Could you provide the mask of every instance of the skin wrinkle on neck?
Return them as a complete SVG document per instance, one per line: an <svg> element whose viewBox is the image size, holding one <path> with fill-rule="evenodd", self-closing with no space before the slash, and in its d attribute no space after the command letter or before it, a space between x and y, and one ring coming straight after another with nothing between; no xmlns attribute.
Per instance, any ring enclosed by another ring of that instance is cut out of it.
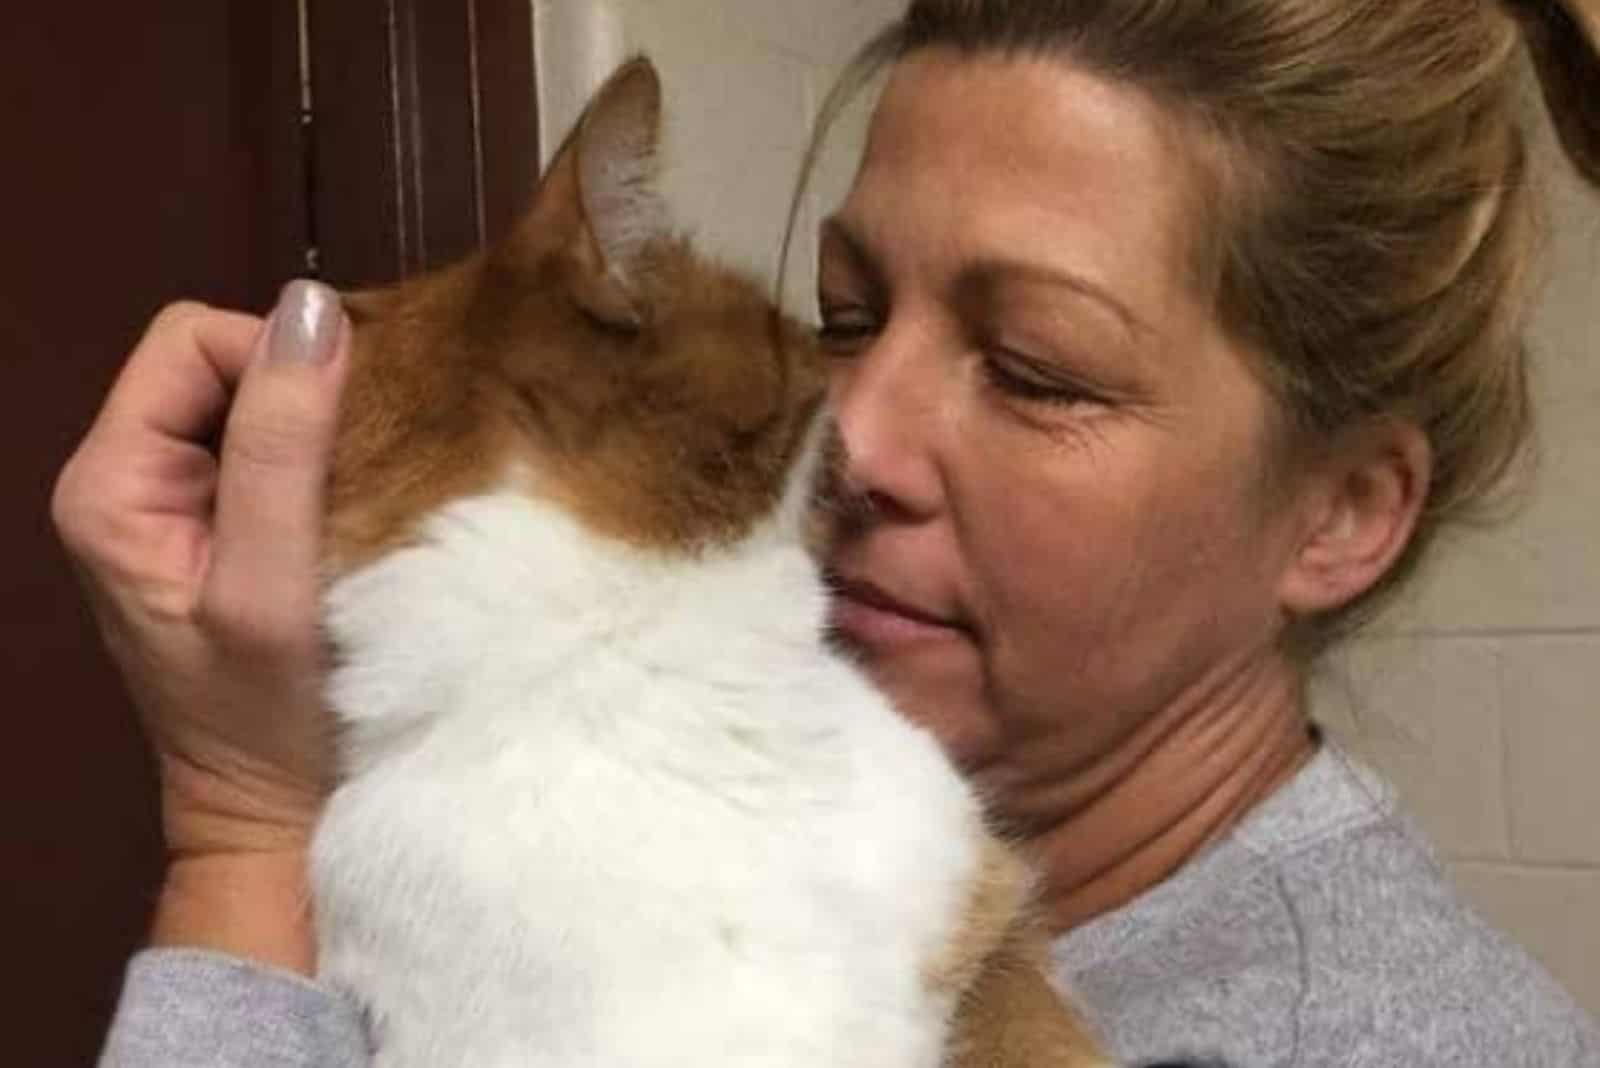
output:
<svg viewBox="0 0 1600 1068"><path fill-rule="evenodd" d="M1317 744L1301 707L1299 680L1287 662L1274 657L1244 669L1233 681L1213 690L1214 700L1156 717L1123 743L1128 756L1101 761L1083 776L1057 780L1058 796L1029 799L1024 844L1044 877L1041 907L1049 926L1059 934L1125 904L1166 879L1208 846L1225 835L1259 803L1288 781L1316 752ZM1002 807L995 813L1005 823L1017 819Z"/></svg>

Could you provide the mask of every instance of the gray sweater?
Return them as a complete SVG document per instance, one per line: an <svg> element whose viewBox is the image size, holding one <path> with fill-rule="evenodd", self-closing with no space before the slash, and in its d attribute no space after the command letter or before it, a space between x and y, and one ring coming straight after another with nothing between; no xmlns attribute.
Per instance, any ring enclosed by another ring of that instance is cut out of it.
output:
<svg viewBox="0 0 1600 1068"><path fill-rule="evenodd" d="M1487 925L1459 900L1419 832L1397 808L1394 794L1377 776L1338 749L1327 745L1290 783L1248 816L1231 834L1128 906L1072 931L1056 944L1057 973L1096 1019L1112 1051L1129 1062L1176 1061L1304 1068L1600 1068L1600 1028L1525 952Z"/></svg>
<svg viewBox="0 0 1600 1068"><path fill-rule="evenodd" d="M1526 954L1483 923L1458 900L1419 834L1396 809L1392 793L1376 777L1330 746L1229 835L1166 882L1124 907L1062 937L1056 947L1060 978L1092 1015L1113 1052L1129 1064L1164 1062L1293 1068L1600 1068L1600 1029ZM368 1061L359 1014L341 999L298 977L199 951L153 950L134 958L100 1068L362 1068Z"/></svg>

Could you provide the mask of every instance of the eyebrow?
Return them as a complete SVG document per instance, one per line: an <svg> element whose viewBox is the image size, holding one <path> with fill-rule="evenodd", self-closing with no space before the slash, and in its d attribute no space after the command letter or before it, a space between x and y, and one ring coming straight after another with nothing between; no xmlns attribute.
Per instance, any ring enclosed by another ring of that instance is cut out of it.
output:
<svg viewBox="0 0 1600 1068"><path fill-rule="evenodd" d="M1155 333L1150 327L1132 313L1130 309L1107 290L1081 275L1064 268L1002 257L982 257L966 265L960 273L957 285L962 288L993 284L997 280L1009 278L1062 287L1090 300L1110 312L1135 338Z"/></svg>
<svg viewBox="0 0 1600 1068"><path fill-rule="evenodd" d="M956 286L959 290L985 285L1004 278L1013 278L1066 288L1098 304L1115 316L1130 334L1137 336L1155 334L1154 330L1104 287L1077 273L1065 268L1001 256L982 256L965 264L958 275ZM876 260L869 251L866 244L841 216L835 215L823 221L823 230L839 239L857 265L875 278L880 276Z"/></svg>

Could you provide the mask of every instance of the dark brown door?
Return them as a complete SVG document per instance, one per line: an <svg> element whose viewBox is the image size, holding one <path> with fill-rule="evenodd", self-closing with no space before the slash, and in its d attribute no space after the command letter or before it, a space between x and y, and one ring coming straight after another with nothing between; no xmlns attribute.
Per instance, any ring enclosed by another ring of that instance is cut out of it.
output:
<svg viewBox="0 0 1600 1068"><path fill-rule="evenodd" d="M528 0L310 0L304 10L282 0L159 0L133 5L57 0L8 8L0 44L0 406L0 695L0 938L9 962L0 1001L7 1028L4 1063L49 1068L94 1062L124 963L142 939L163 861L148 759L117 680L99 646L48 521L48 497L55 473L85 429L123 356L159 306L181 296L260 311L286 279L315 268L336 285L385 281L457 255L503 227L529 184L535 144ZM312 60L308 85L301 85L304 54Z"/></svg>

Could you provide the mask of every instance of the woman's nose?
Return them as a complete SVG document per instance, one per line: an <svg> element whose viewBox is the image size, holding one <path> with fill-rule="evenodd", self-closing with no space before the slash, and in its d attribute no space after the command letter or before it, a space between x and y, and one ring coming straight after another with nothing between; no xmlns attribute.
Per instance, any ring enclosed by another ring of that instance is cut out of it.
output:
<svg viewBox="0 0 1600 1068"><path fill-rule="evenodd" d="M909 338L899 338L887 331L860 355L837 363L830 379L830 400L844 454L842 474L848 489L866 496L880 515L906 520L926 519L937 511L942 492L936 450L939 434L936 371Z"/></svg>

